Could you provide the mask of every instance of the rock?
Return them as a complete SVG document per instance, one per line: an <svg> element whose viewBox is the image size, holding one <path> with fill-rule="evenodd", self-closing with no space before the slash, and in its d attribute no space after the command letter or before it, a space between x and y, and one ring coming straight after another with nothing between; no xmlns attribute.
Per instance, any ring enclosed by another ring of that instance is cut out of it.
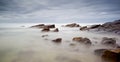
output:
<svg viewBox="0 0 120 62"><path fill-rule="evenodd" d="M88 28L90 29L94 29L97 28L101 26L100 24L96 25L92 25Z"/></svg>
<svg viewBox="0 0 120 62"><path fill-rule="evenodd" d="M38 28L42 28L46 27L51 28L55 28L55 25L54 24L50 25L40 24L36 25L30 27L33 28L35 28L33 27Z"/></svg>
<svg viewBox="0 0 120 62"><path fill-rule="evenodd" d="M73 40L74 41L80 42L86 44L92 44L90 40L91 39L79 37L74 37Z"/></svg>
<svg viewBox="0 0 120 62"><path fill-rule="evenodd" d="M112 61L115 62L120 62L120 49L111 49L113 50L108 50L104 51L103 55L102 56L103 59L106 60Z"/></svg>
<svg viewBox="0 0 120 62"><path fill-rule="evenodd" d="M45 25L46 27L51 28L55 28L55 25L53 24L51 25Z"/></svg>
<svg viewBox="0 0 120 62"><path fill-rule="evenodd" d="M75 23L71 23L73 24L68 24L64 26L66 27L80 27L80 25Z"/></svg>
<svg viewBox="0 0 120 62"><path fill-rule="evenodd" d="M120 62L120 49L99 49L95 50L96 55L97 54L100 54L101 58L107 61L114 62Z"/></svg>
<svg viewBox="0 0 120 62"><path fill-rule="evenodd" d="M44 28L45 25L43 24L40 24L36 25L30 27L32 28L34 27L39 28Z"/></svg>
<svg viewBox="0 0 120 62"><path fill-rule="evenodd" d="M101 43L107 45L116 45L116 40L113 38L109 38L105 37L103 38Z"/></svg>
<svg viewBox="0 0 120 62"><path fill-rule="evenodd" d="M46 35L42 35L42 37L44 37L48 36L47 33Z"/></svg>
<svg viewBox="0 0 120 62"><path fill-rule="evenodd" d="M84 26L79 29L81 30L88 30L87 26Z"/></svg>
<svg viewBox="0 0 120 62"><path fill-rule="evenodd" d="M52 40L53 42L60 43L62 40L62 38L59 38Z"/></svg>
<svg viewBox="0 0 120 62"><path fill-rule="evenodd" d="M42 30L42 32L46 32L50 31L50 28L48 27L44 27Z"/></svg>
<svg viewBox="0 0 120 62"><path fill-rule="evenodd" d="M54 31L53 29L53 32L59 32L59 29L57 27Z"/></svg>

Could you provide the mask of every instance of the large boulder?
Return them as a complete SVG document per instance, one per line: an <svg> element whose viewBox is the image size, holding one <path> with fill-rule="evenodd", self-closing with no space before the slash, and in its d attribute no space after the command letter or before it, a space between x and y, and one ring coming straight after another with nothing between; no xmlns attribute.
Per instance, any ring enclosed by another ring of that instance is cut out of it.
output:
<svg viewBox="0 0 120 62"><path fill-rule="evenodd" d="M90 39L81 37L75 37L71 40L75 41L86 44L92 44Z"/></svg>
<svg viewBox="0 0 120 62"><path fill-rule="evenodd" d="M110 38L104 37L101 42L102 44L107 45L116 45L116 40L114 38Z"/></svg>
<svg viewBox="0 0 120 62"><path fill-rule="evenodd" d="M73 23L65 25L65 27L80 27L80 25L75 23Z"/></svg>
<svg viewBox="0 0 120 62"><path fill-rule="evenodd" d="M53 41L53 42L57 43L61 43L62 42L62 38L57 38L51 41Z"/></svg>
<svg viewBox="0 0 120 62"><path fill-rule="evenodd" d="M102 59L106 60L110 62L120 62L120 49L98 49L94 51L96 52L95 53L99 54L97 53L99 53Z"/></svg>

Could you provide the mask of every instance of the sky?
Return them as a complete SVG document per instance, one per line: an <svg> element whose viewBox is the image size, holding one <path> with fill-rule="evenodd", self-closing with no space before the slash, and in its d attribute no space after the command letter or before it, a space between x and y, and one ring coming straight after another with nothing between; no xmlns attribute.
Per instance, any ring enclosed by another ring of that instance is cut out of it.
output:
<svg viewBox="0 0 120 62"><path fill-rule="evenodd" d="M83 23L90 23L107 22L112 21L120 19L120 0L0 0L0 23L19 23L24 22L22 23L29 22L38 22L55 23L68 23L72 22Z"/></svg>

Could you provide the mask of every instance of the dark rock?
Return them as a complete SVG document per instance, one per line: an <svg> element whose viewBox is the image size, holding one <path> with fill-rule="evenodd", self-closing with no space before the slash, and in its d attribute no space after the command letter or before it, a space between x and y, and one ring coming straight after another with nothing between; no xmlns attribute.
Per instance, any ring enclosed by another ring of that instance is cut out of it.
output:
<svg viewBox="0 0 120 62"><path fill-rule="evenodd" d="M107 45L116 45L116 40L113 38L109 38L105 37L103 38L101 43Z"/></svg>
<svg viewBox="0 0 120 62"><path fill-rule="evenodd" d="M51 25L45 25L45 27L51 28L55 28L55 25L53 24Z"/></svg>
<svg viewBox="0 0 120 62"><path fill-rule="evenodd" d="M71 23L73 24L68 24L64 26L66 27L80 27L80 25L75 23Z"/></svg>
<svg viewBox="0 0 120 62"><path fill-rule="evenodd" d="M48 27L44 27L42 30L42 32L46 32L50 31L50 28Z"/></svg>
<svg viewBox="0 0 120 62"><path fill-rule="evenodd" d="M59 38L52 40L53 42L60 43L62 40L62 38Z"/></svg>
<svg viewBox="0 0 120 62"><path fill-rule="evenodd" d="M30 27L33 28L35 28L33 27L38 28L45 28L46 27L51 28L55 28L55 25L54 24L50 25L40 24L36 25Z"/></svg>
<svg viewBox="0 0 120 62"><path fill-rule="evenodd" d="M30 27L32 28L34 27L39 28L44 28L45 25L43 24L40 24L36 25Z"/></svg>
<svg viewBox="0 0 120 62"><path fill-rule="evenodd" d="M59 32L59 29L57 27L54 31L53 29L53 32Z"/></svg>
<svg viewBox="0 0 120 62"><path fill-rule="evenodd" d="M84 26L79 29L81 30L88 30L87 26Z"/></svg>
<svg viewBox="0 0 120 62"><path fill-rule="evenodd" d="M74 37L73 40L74 41L80 42L86 44L92 44L90 40L91 39L79 37Z"/></svg>
<svg viewBox="0 0 120 62"><path fill-rule="evenodd" d="M98 24L100 25L92 25L88 28L91 29L92 29L100 27L102 25Z"/></svg>

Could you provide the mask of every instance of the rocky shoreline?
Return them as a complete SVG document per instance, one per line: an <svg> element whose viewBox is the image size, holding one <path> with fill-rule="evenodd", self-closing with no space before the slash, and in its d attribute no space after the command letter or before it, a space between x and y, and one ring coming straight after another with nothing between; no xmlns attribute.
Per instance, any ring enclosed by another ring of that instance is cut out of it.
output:
<svg viewBox="0 0 120 62"><path fill-rule="evenodd" d="M112 38L104 37L104 39L103 37L101 41L100 39L102 45L104 45L114 47L113 49L96 49L94 52L95 54L100 56L102 59L113 62L120 62L120 58L119 60L120 56L120 46L117 44L116 39ZM80 26L79 24L75 23L68 24L61 26L63 27L67 27L74 28L75 27L80 28L80 31L98 31L96 32L102 31L109 32L113 33L120 34L120 20L116 20L116 21L104 23L104 24L91 25L87 26ZM59 28L56 28L55 24L48 25L42 24L37 25L31 26L31 28L36 28L43 29L40 31L45 32L59 32ZM82 44L91 46L92 45L92 41L88 38L84 37L74 37L70 40L80 43L82 43ZM50 41L53 41L51 42L58 43L62 43L63 42L62 38L57 38ZM45 37L50 35L42 35L42 37ZM75 44L70 44L73 45Z"/></svg>

